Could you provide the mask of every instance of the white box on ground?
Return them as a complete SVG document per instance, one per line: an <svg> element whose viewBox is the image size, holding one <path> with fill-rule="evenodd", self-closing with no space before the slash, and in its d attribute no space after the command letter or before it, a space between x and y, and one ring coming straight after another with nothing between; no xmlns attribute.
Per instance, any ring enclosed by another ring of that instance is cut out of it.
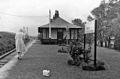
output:
<svg viewBox="0 0 120 79"><path fill-rule="evenodd" d="M50 76L50 70L43 70L43 76Z"/></svg>

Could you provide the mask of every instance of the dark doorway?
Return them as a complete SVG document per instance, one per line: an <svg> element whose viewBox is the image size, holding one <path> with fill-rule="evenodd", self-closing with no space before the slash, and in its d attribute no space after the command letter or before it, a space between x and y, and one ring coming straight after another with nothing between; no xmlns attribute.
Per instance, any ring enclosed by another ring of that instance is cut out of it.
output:
<svg viewBox="0 0 120 79"><path fill-rule="evenodd" d="M58 29L57 34L57 40L58 44L62 44L63 40L63 30L62 29Z"/></svg>

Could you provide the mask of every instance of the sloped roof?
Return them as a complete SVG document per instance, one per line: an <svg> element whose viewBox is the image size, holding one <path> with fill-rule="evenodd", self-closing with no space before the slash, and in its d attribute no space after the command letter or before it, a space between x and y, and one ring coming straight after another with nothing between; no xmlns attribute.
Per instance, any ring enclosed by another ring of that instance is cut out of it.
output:
<svg viewBox="0 0 120 79"><path fill-rule="evenodd" d="M60 17L57 18L50 23L52 29L53 28L68 28L66 27L71 28L83 28L80 26L74 25L66 21ZM41 26L39 27L44 28L49 28L49 22L48 24Z"/></svg>

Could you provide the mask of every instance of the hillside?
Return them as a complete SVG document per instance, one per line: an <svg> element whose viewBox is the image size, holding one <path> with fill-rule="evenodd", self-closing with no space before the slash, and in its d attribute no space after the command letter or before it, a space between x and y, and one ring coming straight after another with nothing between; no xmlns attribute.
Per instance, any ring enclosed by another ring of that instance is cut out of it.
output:
<svg viewBox="0 0 120 79"><path fill-rule="evenodd" d="M14 40L15 34L14 33L4 32L0 32L0 55L1 55L10 50L14 48L15 46L15 38Z"/></svg>

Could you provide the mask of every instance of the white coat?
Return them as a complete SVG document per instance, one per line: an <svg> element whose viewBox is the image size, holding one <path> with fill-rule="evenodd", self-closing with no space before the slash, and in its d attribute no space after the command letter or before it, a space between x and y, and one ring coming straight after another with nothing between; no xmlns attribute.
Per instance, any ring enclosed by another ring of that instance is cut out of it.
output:
<svg viewBox="0 0 120 79"><path fill-rule="evenodd" d="M25 45L23 40L24 36L25 35L21 32L17 32L19 33L16 33L15 37L16 43L16 52L25 52L26 48L25 50Z"/></svg>

